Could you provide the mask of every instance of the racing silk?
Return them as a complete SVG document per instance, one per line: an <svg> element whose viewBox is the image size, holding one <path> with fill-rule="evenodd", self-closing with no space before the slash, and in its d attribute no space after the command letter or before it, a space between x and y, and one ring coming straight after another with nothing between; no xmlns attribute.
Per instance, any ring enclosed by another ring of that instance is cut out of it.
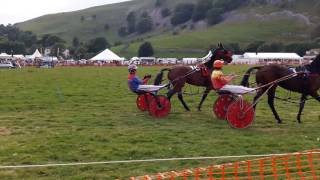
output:
<svg viewBox="0 0 320 180"><path fill-rule="evenodd" d="M218 70L214 70L212 73L211 77L211 81L214 89L217 90L219 90L230 82L227 80L226 80L225 76L222 71Z"/></svg>
<svg viewBox="0 0 320 180"><path fill-rule="evenodd" d="M129 74L128 77L128 83L129 89L133 92L137 93L138 91L139 85L142 85L147 83L147 80L142 80L138 78L135 74Z"/></svg>

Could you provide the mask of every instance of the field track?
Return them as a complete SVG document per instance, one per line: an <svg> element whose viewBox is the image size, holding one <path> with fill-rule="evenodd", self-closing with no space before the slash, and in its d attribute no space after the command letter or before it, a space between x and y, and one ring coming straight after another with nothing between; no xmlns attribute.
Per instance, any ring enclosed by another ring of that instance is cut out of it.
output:
<svg viewBox="0 0 320 180"><path fill-rule="evenodd" d="M185 100L191 108L192 112L185 112L175 96L172 100L172 112L167 119L159 120L152 119L149 115L138 111L135 104L136 96L128 91L127 84L127 71L125 67L101 68L89 67L77 68L37 69L32 68L12 70L0 70L1 81L0 86L0 166L58 163L110 161L145 159L155 159L179 157L227 156L238 155L288 153L320 148L320 118L319 103L313 100L307 102L302 120L303 124L298 124L295 120L299 105L276 101L276 107L285 124L277 125L264 97L258 106L255 122L251 128L244 130L238 130L230 128L227 122L215 119L212 115L212 105L217 96L212 92L205 103L202 112L195 111L201 96L186 96ZM0 177L6 179L90 179L94 178L103 179L124 179L145 174L153 174L175 170L202 167L208 167L213 164L222 164L230 162L229 160L190 160L192 161L110 165L84 166L47 168L43 167L31 169L0 169ZM226 71L235 74L243 75L248 66L227 66ZM140 77L147 73L154 75L159 71L161 67L140 67L139 72ZM286 91L279 90L278 95L285 97L290 96ZM293 99L298 97L295 93L291 95Z"/></svg>

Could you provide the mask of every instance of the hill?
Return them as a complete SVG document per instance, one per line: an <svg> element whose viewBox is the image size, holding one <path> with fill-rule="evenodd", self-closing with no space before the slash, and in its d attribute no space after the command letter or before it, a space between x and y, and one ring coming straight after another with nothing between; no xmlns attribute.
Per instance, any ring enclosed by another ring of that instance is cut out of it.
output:
<svg viewBox="0 0 320 180"><path fill-rule="evenodd" d="M155 5L158 0L135 0L122 3L95 7L79 11L48 15L15 25L24 30L32 31L38 35L51 34L57 35L64 39L70 43L74 37L78 37L83 43L95 37L105 37L114 44L126 44L113 49L122 55L129 57L136 54L138 48L142 41L151 41L157 51L156 55L160 54L164 56L172 56L177 54L176 49L189 51L192 50L196 52L205 50L212 44L216 44L217 42L238 43L243 47L252 42L258 41L269 42L279 42L287 44L294 42L310 42L317 38L311 35L315 28L319 26L320 14L320 2L316 0L247 0L244 5L238 6L231 10L221 14L222 20L216 25L209 26L206 19L195 22L191 20L181 24L174 26L170 22L174 10L177 5L183 3L192 3L196 4L200 0L183 0L167 1L159 7ZM135 12L139 18L143 12L147 12L152 19L153 25L153 30L146 33L134 33L124 36L119 36L119 28L127 26L127 15L131 12ZM161 12L165 7L171 11L171 15L165 18L161 18ZM213 0L214 4L217 4L218 0ZM197 56L202 53L196 53Z"/></svg>

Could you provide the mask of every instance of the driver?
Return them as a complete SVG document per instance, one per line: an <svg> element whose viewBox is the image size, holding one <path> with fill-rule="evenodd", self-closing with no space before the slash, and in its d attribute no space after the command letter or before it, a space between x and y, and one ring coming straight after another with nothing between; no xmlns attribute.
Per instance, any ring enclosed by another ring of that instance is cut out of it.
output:
<svg viewBox="0 0 320 180"><path fill-rule="evenodd" d="M213 87L216 90L225 91L230 92L236 94L244 94L249 93L253 94L256 93L255 89L251 88L243 87L245 86L228 85L231 81L235 79L237 77L234 75L230 75L226 76L222 71L222 69L224 65L224 61L220 60L216 60L213 65L214 65L214 71L212 72L211 79Z"/></svg>
<svg viewBox="0 0 320 180"><path fill-rule="evenodd" d="M136 74L138 67L134 64L128 66L129 75L128 76L128 85L131 91L135 93L142 93L139 88L140 85L144 85L147 84L150 79L151 79L151 75L144 75L146 76L142 79L144 80L139 79L137 75Z"/></svg>

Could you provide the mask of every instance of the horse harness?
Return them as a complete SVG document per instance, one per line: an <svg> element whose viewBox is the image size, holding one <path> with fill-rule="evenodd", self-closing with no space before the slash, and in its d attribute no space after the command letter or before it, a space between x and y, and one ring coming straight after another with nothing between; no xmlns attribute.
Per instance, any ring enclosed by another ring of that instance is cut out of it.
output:
<svg viewBox="0 0 320 180"><path fill-rule="evenodd" d="M209 77L210 73L208 68L203 64L199 64L195 66L190 66L192 70L196 70L194 71L198 72L200 71L202 76L205 77Z"/></svg>
<svg viewBox="0 0 320 180"><path fill-rule="evenodd" d="M308 66L298 66L300 67L293 68L289 68L289 71L293 73L298 73L298 77L303 78L303 79L305 83L304 85L309 88L310 78L315 78L319 77L319 74L310 72ZM277 97L275 97L276 99L291 103L298 104L302 103L300 102L291 101L292 98L291 97L287 98L288 99ZM313 99L314 98L309 98L307 99L303 100L306 101ZM305 88L306 91L309 89ZM290 96L291 96L291 90L290 92Z"/></svg>

